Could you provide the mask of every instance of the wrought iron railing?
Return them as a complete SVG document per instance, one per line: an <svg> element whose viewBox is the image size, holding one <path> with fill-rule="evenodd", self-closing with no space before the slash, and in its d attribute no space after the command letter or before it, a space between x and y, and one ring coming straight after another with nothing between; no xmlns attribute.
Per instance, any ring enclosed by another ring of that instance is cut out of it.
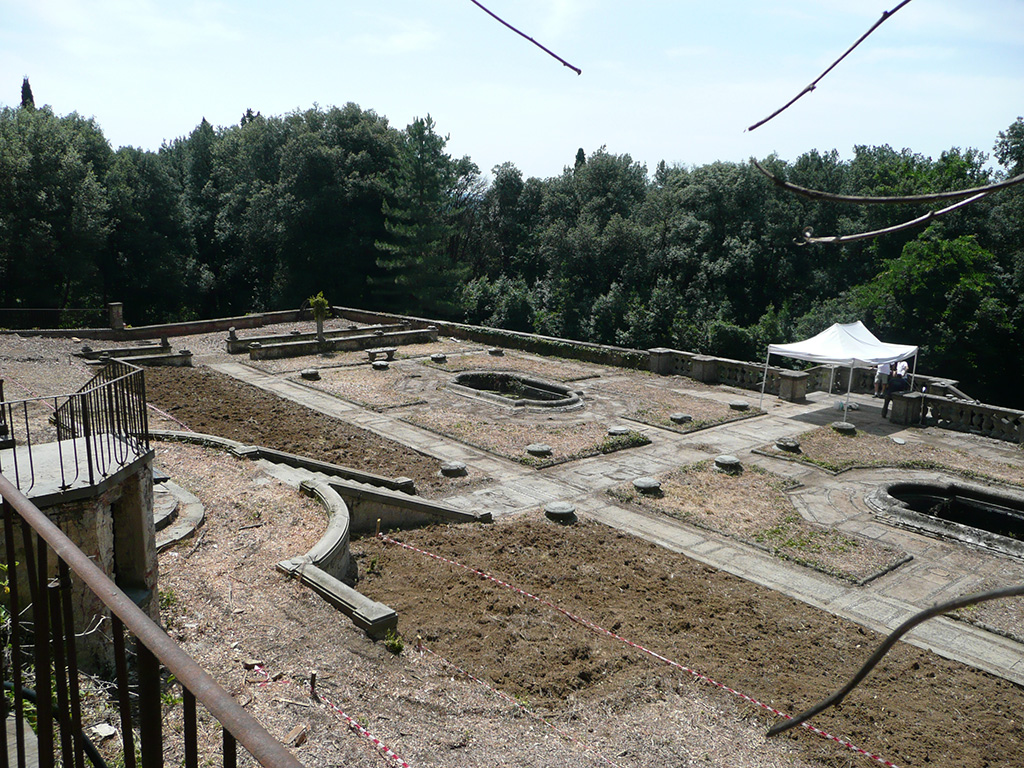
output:
<svg viewBox="0 0 1024 768"><path fill-rule="evenodd" d="M0 604L6 612L0 634L0 682L11 691L17 748L17 767L26 768L26 735L36 740L39 768L83 768L86 757L99 768L83 732L71 587L89 590L109 613L120 721L123 768L162 768L166 745L162 727L162 691L166 685L181 685L184 723L180 736L185 768L199 768L197 703L223 726L221 751L223 768L236 768L239 743L264 768L301 768L301 764L165 633L17 488L0 474L6 566L7 594ZM35 691L35 734L26 734L26 691ZM5 720L11 708L5 695L0 694L0 720ZM202 754L204 766L215 756ZM165 681L162 667L173 677Z"/></svg>
<svg viewBox="0 0 1024 768"><path fill-rule="evenodd" d="M4 402L0 391L0 436L5 441L0 448L14 448L0 453L0 470L23 492L30 493L42 479L55 483L59 489L66 490L77 483L91 486L149 452L148 427L143 369L122 361L112 360L97 372L93 379L75 393ZM41 445L53 442L57 466L47 466L46 478L41 478L37 460ZM39 416L41 412L52 414L47 418ZM49 425L55 428L55 442Z"/></svg>

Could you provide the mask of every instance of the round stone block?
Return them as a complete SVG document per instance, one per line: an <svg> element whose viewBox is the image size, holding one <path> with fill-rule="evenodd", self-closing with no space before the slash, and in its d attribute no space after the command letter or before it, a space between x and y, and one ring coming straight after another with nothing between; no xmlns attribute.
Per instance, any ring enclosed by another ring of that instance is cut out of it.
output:
<svg viewBox="0 0 1024 768"><path fill-rule="evenodd" d="M740 460L735 456L726 454L716 457L715 462L715 468L721 471L732 474L736 474L742 471L742 466Z"/></svg>
<svg viewBox="0 0 1024 768"><path fill-rule="evenodd" d="M850 422L838 421L831 424L832 429L837 432L844 435L852 435L856 434L856 426Z"/></svg>
<svg viewBox="0 0 1024 768"><path fill-rule="evenodd" d="M612 437L619 436L624 436L628 435L632 431L629 427L625 426L613 426L608 429L607 434Z"/></svg>
<svg viewBox="0 0 1024 768"><path fill-rule="evenodd" d="M435 353L430 355L430 361L437 363L442 363L446 362L447 358L445 354L441 353Z"/></svg>
<svg viewBox="0 0 1024 768"><path fill-rule="evenodd" d="M796 453L800 451L800 443L796 438L790 437L781 437L777 439L775 444L778 449L789 452Z"/></svg>
<svg viewBox="0 0 1024 768"><path fill-rule="evenodd" d="M312 368L306 368L308 369L303 369L300 373L301 378L308 380L320 380L320 374L318 369Z"/></svg>
<svg viewBox="0 0 1024 768"><path fill-rule="evenodd" d="M536 444L531 444L526 447L526 452L533 456L543 457L550 456L552 452L551 446L541 443L534 443Z"/></svg>
<svg viewBox="0 0 1024 768"><path fill-rule="evenodd" d="M495 347L488 350L488 354L492 356L499 356L499 357L504 355L504 350L500 348Z"/></svg>
<svg viewBox="0 0 1024 768"><path fill-rule="evenodd" d="M745 411L749 410L750 406L748 402L744 401L732 401L728 403L731 410L741 411Z"/></svg>
<svg viewBox="0 0 1024 768"><path fill-rule="evenodd" d="M669 418L673 423L678 424L684 424L692 422L692 415L679 412L681 413L674 413L670 414Z"/></svg>
<svg viewBox="0 0 1024 768"><path fill-rule="evenodd" d="M467 468L466 464L460 461L452 461L442 464L440 471L441 475L448 477L454 477L465 476L467 473Z"/></svg>
<svg viewBox="0 0 1024 768"><path fill-rule="evenodd" d="M566 524L570 524L576 521L575 507L571 503L560 501L556 501L547 504L544 509L545 516L554 521Z"/></svg>
<svg viewBox="0 0 1024 768"><path fill-rule="evenodd" d="M895 444L900 445L904 445L906 444L906 440L902 438L896 436L892 436L891 439Z"/></svg>
<svg viewBox="0 0 1024 768"><path fill-rule="evenodd" d="M376 360L371 363L373 369L381 371L390 369L389 363L385 360Z"/></svg>
<svg viewBox="0 0 1024 768"><path fill-rule="evenodd" d="M632 483L635 489L641 493L651 495L659 493L661 488L660 481L652 477L645 477L633 479Z"/></svg>

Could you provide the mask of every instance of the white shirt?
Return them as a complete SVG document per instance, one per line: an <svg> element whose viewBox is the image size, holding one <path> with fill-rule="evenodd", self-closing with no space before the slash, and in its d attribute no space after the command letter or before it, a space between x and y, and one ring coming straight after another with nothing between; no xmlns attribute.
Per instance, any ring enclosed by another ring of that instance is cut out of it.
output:
<svg viewBox="0 0 1024 768"><path fill-rule="evenodd" d="M896 370L899 376L906 376L909 368L908 364L904 359L898 362Z"/></svg>

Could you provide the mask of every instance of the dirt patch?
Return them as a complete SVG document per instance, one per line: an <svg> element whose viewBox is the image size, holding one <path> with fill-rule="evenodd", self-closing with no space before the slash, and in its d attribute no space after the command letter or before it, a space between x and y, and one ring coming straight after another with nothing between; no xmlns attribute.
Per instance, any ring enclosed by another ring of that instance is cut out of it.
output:
<svg viewBox="0 0 1024 768"><path fill-rule="evenodd" d="M405 476L414 479L419 494L434 497L444 494L458 485L439 475L441 462L409 448L258 389L241 384L227 376L206 368L155 368L146 371L147 400L176 421L167 423L169 428L181 427L309 457L390 477Z"/></svg>
<svg viewBox="0 0 1024 768"><path fill-rule="evenodd" d="M487 527L425 529L396 535L403 541L479 569L746 694L790 712L802 710L850 676L881 640L873 633L784 597L596 524L558 527L537 516ZM357 544L361 563L376 557L374 573L365 573L359 589L399 610L404 637L420 635L429 646L513 695L555 712L571 712L657 680L670 687L686 681L688 676L623 643L580 626L557 611L474 574L405 549L370 539ZM842 706L816 719L816 725L903 765L1015 765L1023 730L1015 711L1024 701L1024 692L1010 684L901 644ZM853 763L840 749L825 757L819 738L803 732L793 737L813 757L833 766ZM744 704L741 715L766 723L771 718Z"/></svg>
<svg viewBox="0 0 1024 768"><path fill-rule="evenodd" d="M727 474L716 470L711 461L685 466L661 479L660 495L641 494L629 483L608 492L620 501L675 518L699 527L715 531L767 550L774 555L853 582L863 583L894 567L906 557L905 553L888 546L807 522L794 508L785 491L792 486L792 482L753 465L745 467L740 474Z"/></svg>

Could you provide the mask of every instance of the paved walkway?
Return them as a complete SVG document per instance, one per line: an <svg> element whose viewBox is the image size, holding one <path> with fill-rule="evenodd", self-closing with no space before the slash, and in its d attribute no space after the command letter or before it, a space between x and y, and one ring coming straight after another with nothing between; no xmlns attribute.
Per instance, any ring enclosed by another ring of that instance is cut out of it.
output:
<svg viewBox="0 0 1024 768"><path fill-rule="evenodd" d="M210 367L260 388L404 444L445 461L458 460L494 481L445 500L454 507L503 514L539 506L551 501L571 501L580 516L592 518L882 633L887 633L925 607L978 590L985 578L1000 572L1005 580L1006 557L978 557L958 544L943 542L880 524L862 503L866 490L898 474L895 470L850 471L837 478L805 465L781 461L750 453L755 448L839 419L830 396L817 392L807 404L792 404L767 396L763 404L769 414L685 435L644 425L633 425L653 440L648 446L559 465L539 471L410 425L391 414L367 410L293 381L264 373L240 363L210 361ZM615 505L605 490L643 475L656 475L679 466L725 453L736 455L745 463L757 463L794 477L804 484L791 497L803 516L894 545L914 556L913 560L865 586L852 586L806 568L795 566L735 540L677 522ZM904 639L915 645L1024 685L1024 645L965 623L938 617L916 628ZM854 395L859 408L848 415L860 428L895 435L899 429L880 418L880 401ZM996 442L943 433L941 440L973 440L970 450L1004 458L1020 452ZM737 393L750 400L752 393L722 388L722 397L735 400ZM913 440L930 439L919 429L904 435ZM902 480L912 473L930 479L935 473L898 472ZM1023 564L1018 580L1024 580Z"/></svg>

